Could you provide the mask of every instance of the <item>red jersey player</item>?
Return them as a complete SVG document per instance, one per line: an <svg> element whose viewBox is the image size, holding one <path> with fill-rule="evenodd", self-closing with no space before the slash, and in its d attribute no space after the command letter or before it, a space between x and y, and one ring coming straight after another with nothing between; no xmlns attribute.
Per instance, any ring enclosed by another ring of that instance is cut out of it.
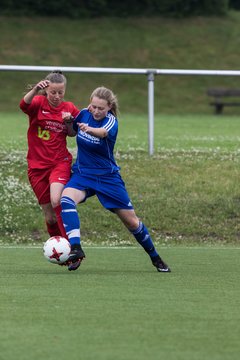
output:
<svg viewBox="0 0 240 360"><path fill-rule="evenodd" d="M23 98L20 103L21 110L29 116L29 126L27 135L28 141L28 152L27 156L28 166L28 175L30 183L41 207L44 214L48 232L50 236L60 235L67 238L62 222L60 213L61 213L60 199L63 188L70 178L72 160L72 156L68 150L66 140L67 135L72 136L68 124L64 122L63 118L70 115L74 117L78 116L79 110L73 103L64 101L64 96L66 88L66 77L59 71L54 71L47 75L45 79L36 84Z"/></svg>

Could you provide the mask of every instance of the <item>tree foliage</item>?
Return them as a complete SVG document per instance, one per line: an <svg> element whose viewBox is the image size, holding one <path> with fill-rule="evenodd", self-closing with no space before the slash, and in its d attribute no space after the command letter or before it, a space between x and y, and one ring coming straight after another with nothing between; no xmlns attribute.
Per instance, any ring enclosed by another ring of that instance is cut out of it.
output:
<svg viewBox="0 0 240 360"><path fill-rule="evenodd" d="M0 11L2 15L34 16L57 16L77 18L84 18L110 16L118 17L135 16L157 16L182 17L200 15L226 15L229 7L240 8L240 0L130 0L115 0L114 2L111 0L34 0L1 0L0 7Z"/></svg>
<svg viewBox="0 0 240 360"><path fill-rule="evenodd" d="M237 9L235 10L240 10L240 0L230 0L229 3L230 8Z"/></svg>

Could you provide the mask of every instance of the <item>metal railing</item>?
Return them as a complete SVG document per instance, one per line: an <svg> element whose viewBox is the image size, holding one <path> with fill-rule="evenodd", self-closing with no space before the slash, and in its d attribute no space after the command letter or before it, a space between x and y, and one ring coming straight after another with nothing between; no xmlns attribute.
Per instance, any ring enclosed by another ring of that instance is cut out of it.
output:
<svg viewBox="0 0 240 360"><path fill-rule="evenodd" d="M236 70L194 70L172 69L149 69L127 68L114 68L92 67L85 67L51 66L39 66L17 65L0 65L0 71L41 71L47 72L52 71L58 69L66 73L68 72L83 73L95 73L118 74L132 74L143 75L147 76L148 86L148 147L149 155L153 155L154 151L154 80L156 75L174 75L207 76L240 76L240 71Z"/></svg>

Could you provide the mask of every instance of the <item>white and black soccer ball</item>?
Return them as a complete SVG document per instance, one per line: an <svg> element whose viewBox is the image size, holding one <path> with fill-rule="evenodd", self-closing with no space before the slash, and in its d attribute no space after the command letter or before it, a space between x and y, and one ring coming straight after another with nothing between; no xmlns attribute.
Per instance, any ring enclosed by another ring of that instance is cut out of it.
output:
<svg viewBox="0 0 240 360"><path fill-rule="evenodd" d="M71 247L68 241L68 240L63 237L59 236L54 236L50 238L44 243L43 250L44 257L50 262L54 264L58 264L60 265L67 261L69 257L71 251Z"/></svg>

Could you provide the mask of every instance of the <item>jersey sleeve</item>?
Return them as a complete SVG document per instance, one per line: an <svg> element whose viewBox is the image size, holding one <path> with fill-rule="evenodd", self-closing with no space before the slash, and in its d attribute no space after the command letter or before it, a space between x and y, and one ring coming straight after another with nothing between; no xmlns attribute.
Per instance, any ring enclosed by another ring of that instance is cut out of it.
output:
<svg viewBox="0 0 240 360"><path fill-rule="evenodd" d="M116 118L112 113L108 113L105 124L103 126L107 131L108 132L108 136L110 139L115 137L118 131L118 122Z"/></svg>
<svg viewBox="0 0 240 360"><path fill-rule="evenodd" d="M23 100L22 98L19 105L21 110L25 113L31 116L37 113L39 107L40 101L40 96L35 96L32 100L30 104L29 104L24 101L24 97Z"/></svg>
<svg viewBox="0 0 240 360"><path fill-rule="evenodd" d="M73 130L77 132L78 130L78 125L76 124L80 123L83 117L84 113L86 113L87 110L85 109L84 109L79 112L78 110L78 114L75 118L73 122Z"/></svg>
<svg viewBox="0 0 240 360"><path fill-rule="evenodd" d="M73 106L71 106L71 110L70 111L72 116L75 118L80 114L80 110L72 103L69 103Z"/></svg>
<svg viewBox="0 0 240 360"><path fill-rule="evenodd" d="M34 112L32 108L32 105L25 102L23 98L20 102L19 106L21 110L25 113L29 115Z"/></svg>

